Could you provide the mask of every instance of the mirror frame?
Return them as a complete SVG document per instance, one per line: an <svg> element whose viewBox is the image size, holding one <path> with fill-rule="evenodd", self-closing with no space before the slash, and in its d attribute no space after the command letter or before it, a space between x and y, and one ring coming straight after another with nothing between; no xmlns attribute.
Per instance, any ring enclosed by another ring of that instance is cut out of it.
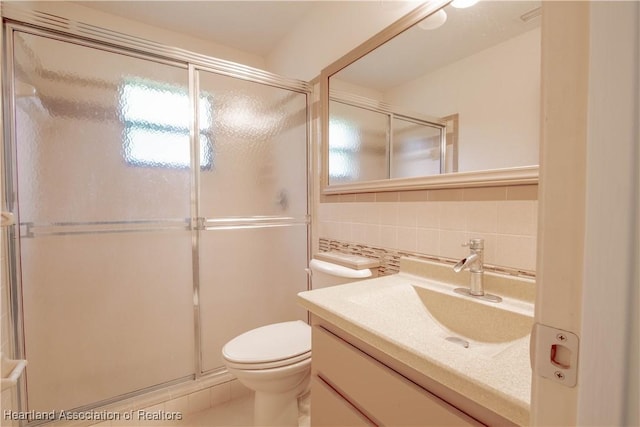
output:
<svg viewBox="0 0 640 427"><path fill-rule="evenodd" d="M449 4L453 0L430 0L405 15L339 59L322 70L320 76L320 108L319 115L320 121L321 163L321 192L326 195L335 194L409 190L476 187L486 187L512 185L538 184L539 169L538 165L464 172L459 172L421 177L388 179L340 184L330 184L328 167L329 149L329 83L330 77L388 41L400 34L430 15Z"/></svg>

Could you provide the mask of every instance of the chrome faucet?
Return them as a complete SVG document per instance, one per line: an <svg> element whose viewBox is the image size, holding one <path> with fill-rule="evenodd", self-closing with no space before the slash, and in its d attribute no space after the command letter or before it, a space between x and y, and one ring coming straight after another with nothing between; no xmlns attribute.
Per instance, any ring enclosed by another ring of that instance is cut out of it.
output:
<svg viewBox="0 0 640 427"><path fill-rule="evenodd" d="M454 289L455 292L493 302L501 302L502 298L484 292L483 278L484 268L484 239L480 238L475 238L462 245L470 247L470 254L454 265L453 269L457 274L467 268L470 270L470 288L458 288Z"/></svg>

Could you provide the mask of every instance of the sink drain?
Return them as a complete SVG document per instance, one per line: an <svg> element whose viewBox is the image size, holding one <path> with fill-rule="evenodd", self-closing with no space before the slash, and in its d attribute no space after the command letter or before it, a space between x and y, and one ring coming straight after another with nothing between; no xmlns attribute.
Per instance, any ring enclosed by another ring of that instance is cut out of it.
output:
<svg viewBox="0 0 640 427"><path fill-rule="evenodd" d="M469 346L469 342L461 338L451 336L453 337L446 337L445 340L463 346L464 348L468 348Z"/></svg>

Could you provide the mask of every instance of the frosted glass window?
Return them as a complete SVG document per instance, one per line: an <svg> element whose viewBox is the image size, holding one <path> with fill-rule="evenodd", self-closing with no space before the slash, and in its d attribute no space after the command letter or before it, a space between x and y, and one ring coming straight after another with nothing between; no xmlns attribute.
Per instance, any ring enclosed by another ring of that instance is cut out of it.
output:
<svg viewBox="0 0 640 427"><path fill-rule="evenodd" d="M172 86L158 82L136 80L125 82L120 92L121 117L125 125L124 147L123 154L127 163L136 166L181 168L189 168L191 163L190 146L190 113L188 92L182 87ZM211 103L207 96L201 96L198 104L200 131L200 167L204 170L211 169L213 162L213 152L211 140L206 132L211 126L213 116Z"/></svg>
<svg viewBox="0 0 640 427"><path fill-rule="evenodd" d="M354 142L352 135L358 132L357 126L348 120L332 117L330 123L331 146L329 152L330 178L340 180L353 180L358 174L358 165L350 165L351 159L358 147Z"/></svg>

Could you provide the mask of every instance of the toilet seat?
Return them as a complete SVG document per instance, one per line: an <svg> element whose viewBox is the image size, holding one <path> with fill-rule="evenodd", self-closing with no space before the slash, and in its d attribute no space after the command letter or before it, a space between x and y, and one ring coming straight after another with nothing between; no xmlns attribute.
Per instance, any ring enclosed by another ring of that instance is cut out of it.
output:
<svg viewBox="0 0 640 427"><path fill-rule="evenodd" d="M232 368L243 370L261 370L281 368L291 366L295 364L303 362L311 359L311 351L307 352L302 355L292 358L275 361L259 363L243 363L235 362L225 358L225 363L227 367Z"/></svg>
<svg viewBox="0 0 640 427"><path fill-rule="evenodd" d="M299 320L272 324L257 328L244 333L229 341L222 349L222 353L227 365L233 368L249 370L271 369L295 364L311 358L311 328L304 322Z"/></svg>

